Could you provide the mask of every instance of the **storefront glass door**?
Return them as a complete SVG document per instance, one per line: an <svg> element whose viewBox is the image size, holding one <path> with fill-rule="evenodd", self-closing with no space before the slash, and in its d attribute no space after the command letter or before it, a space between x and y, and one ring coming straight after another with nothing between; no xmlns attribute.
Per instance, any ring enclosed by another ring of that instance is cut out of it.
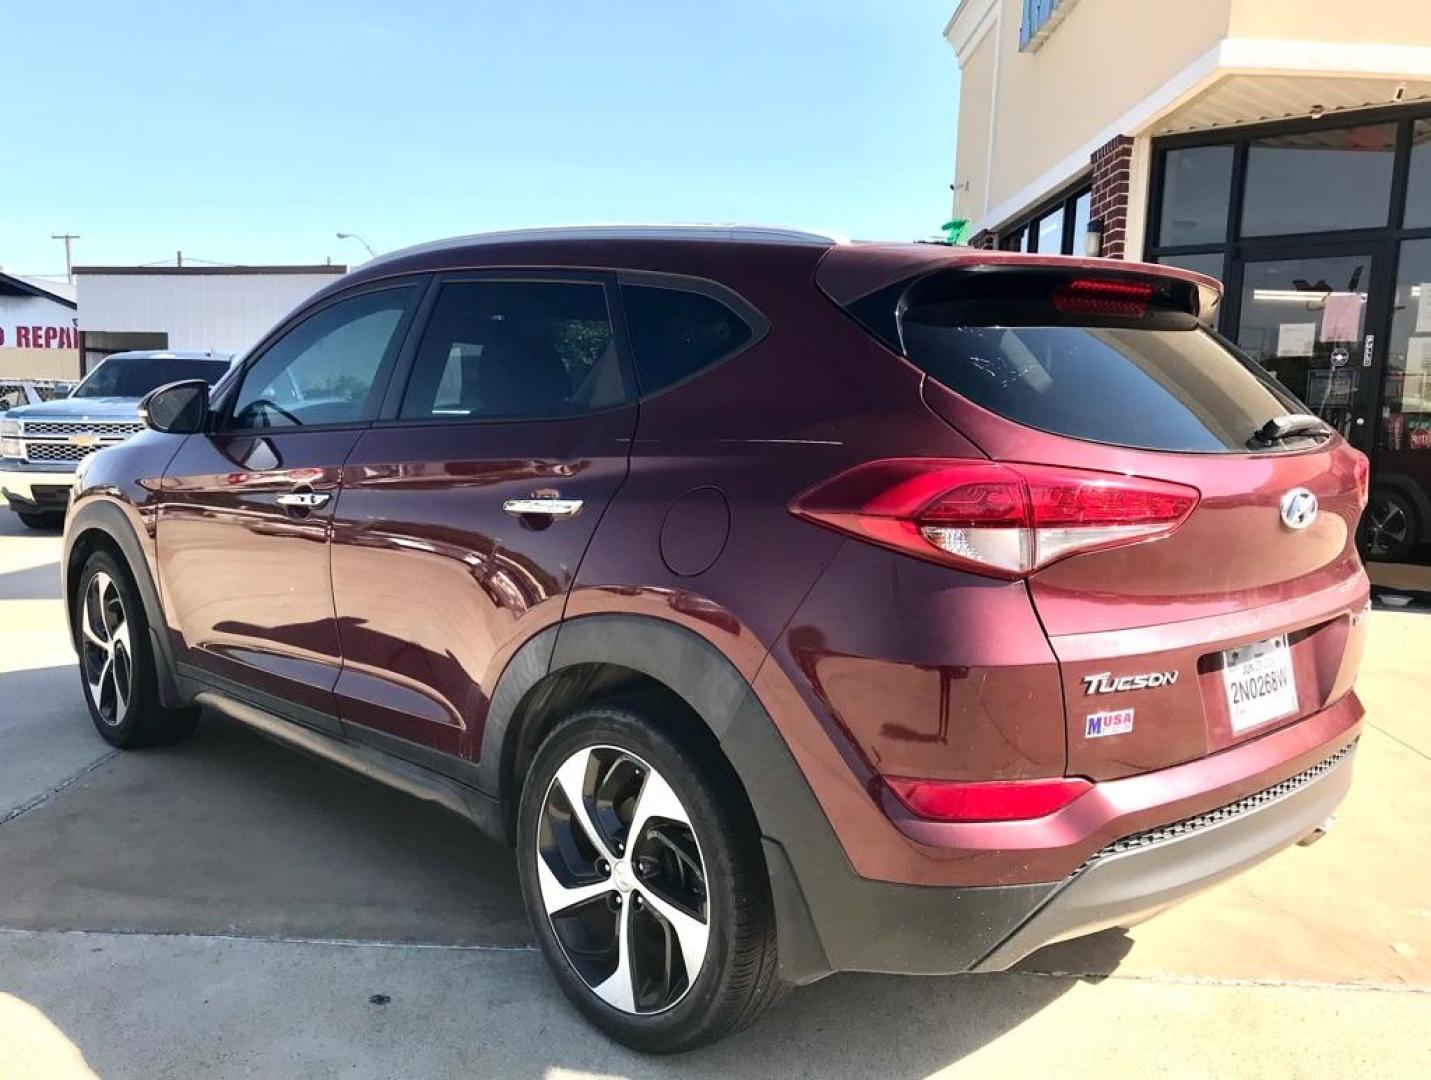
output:
<svg viewBox="0 0 1431 1080"><path fill-rule="evenodd" d="M1431 256L1431 238L1401 242L1392 305L1391 332L1384 351L1386 372L1380 408L1380 420L1371 453L1378 492L1364 519L1362 529L1363 548L1374 558L1397 562L1413 560L1413 539L1426 539L1431 522Z"/></svg>
<svg viewBox="0 0 1431 1080"><path fill-rule="evenodd" d="M1288 254L1282 257L1250 259L1242 264L1240 302L1235 336L1238 344L1315 412L1361 449L1371 449L1371 413L1378 374L1377 351L1366 340L1373 319L1368 304L1377 275L1373 251L1326 254Z"/></svg>

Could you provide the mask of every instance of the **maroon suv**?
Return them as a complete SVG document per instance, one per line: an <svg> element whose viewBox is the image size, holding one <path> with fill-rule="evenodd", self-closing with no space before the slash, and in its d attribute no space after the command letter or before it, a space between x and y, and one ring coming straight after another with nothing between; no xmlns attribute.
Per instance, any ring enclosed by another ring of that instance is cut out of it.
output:
<svg viewBox="0 0 1431 1080"><path fill-rule="evenodd" d="M1363 646L1369 586L1352 540L1367 488L1367 460L1212 330L1218 284L1171 268L915 245L863 245L778 229L652 228L531 231L440 242L373 261L320 293L270 333L221 387L174 383L145 400L149 432L89 459L65 527L64 581L87 702L101 735L124 748L182 739L203 707L447 807L515 846L533 931L566 994L606 1033L646 1051L686 1049L748 1024L783 988L842 970L925 973L1001 970L1047 942L1135 922L1319 830L1347 792L1362 709L1351 688Z"/></svg>

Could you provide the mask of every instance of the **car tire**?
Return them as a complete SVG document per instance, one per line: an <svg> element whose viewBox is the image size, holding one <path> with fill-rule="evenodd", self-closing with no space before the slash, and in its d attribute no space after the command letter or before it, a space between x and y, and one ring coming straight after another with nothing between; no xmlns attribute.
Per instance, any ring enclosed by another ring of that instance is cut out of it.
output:
<svg viewBox="0 0 1431 1080"><path fill-rule="evenodd" d="M83 695L96 729L104 739L121 750L171 744L188 737L197 725L200 710L192 707L175 709L161 706L158 691L158 675L145 612L126 565L108 551L92 553L81 570L72 615L79 655L79 670Z"/></svg>
<svg viewBox="0 0 1431 1080"><path fill-rule="evenodd" d="M54 530L62 527L64 520L63 512L45 511L16 511L18 517L25 526L34 530Z"/></svg>
<svg viewBox="0 0 1431 1080"><path fill-rule="evenodd" d="M1419 512L1413 502L1399 491L1387 488L1378 488L1373 490L1358 527L1358 543L1364 557L1370 560L1389 562L1404 562L1410 560L1422 540L1422 524Z"/></svg>
<svg viewBox="0 0 1431 1080"><path fill-rule="evenodd" d="M565 719L547 736L536 753L521 794L517 828L520 884L533 932L564 993L593 1024L616 1041L642 1052L670 1054L713 1042L755 1021L785 989L777 975L775 924L758 828L732 771L715 750L668 731L636 709L618 705L587 708ZM566 792L580 785L580 818Z"/></svg>

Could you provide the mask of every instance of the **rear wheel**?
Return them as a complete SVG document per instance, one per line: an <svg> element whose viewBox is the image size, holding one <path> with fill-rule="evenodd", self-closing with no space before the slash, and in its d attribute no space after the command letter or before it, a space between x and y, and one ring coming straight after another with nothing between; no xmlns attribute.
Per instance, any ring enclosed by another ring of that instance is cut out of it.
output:
<svg viewBox="0 0 1431 1080"><path fill-rule="evenodd" d="M127 749L178 742L193 732L200 711L195 708L167 709L159 703L157 671L144 610L126 567L109 552L99 551L90 556L81 571L72 619L78 639L82 688L94 724L100 735L113 745Z"/></svg>
<svg viewBox="0 0 1431 1080"><path fill-rule="evenodd" d="M1370 559L1393 562L1407 561L1422 541L1422 528L1419 514L1410 499L1395 490L1374 489L1361 520L1358 539L1363 554Z"/></svg>
<svg viewBox="0 0 1431 1080"><path fill-rule="evenodd" d="M23 524L33 530L52 530L62 527L64 520L64 512L48 511L16 511L17 515Z"/></svg>
<svg viewBox="0 0 1431 1080"><path fill-rule="evenodd" d="M711 1042L753 1021L778 995L774 928L768 882L754 824L731 778L639 714L622 707L599 707L579 712L557 727L538 750L520 801L518 847L523 894L535 935L564 992L593 1023L619 1042L647 1052L676 1052Z"/></svg>

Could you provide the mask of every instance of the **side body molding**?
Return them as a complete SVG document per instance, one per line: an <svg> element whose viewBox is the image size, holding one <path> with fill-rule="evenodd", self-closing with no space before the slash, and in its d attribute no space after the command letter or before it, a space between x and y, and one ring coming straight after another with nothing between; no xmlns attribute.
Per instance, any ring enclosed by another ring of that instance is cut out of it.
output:
<svg viewBox="0 0 1431 1080"><path fill-rule="evenodd" d="M790 844L818 859L817 851L837 860L845 874L852 873L835 836L773 722L744 677L718 649L696 633L667 620L640 614L585 615L548 628L529 641L507 665L494 694L483 734L479 773L482 786L510 805L520 796L520 778L504 776L504 761L510 761L513 726L530 710L540 710L542 680L578 665L608 664L626 668L658 681L685 701L716 737L744 785L758 821L772 888L782 977L793 982L811 982L834 970L825 954L789 853Z"/></svg>

